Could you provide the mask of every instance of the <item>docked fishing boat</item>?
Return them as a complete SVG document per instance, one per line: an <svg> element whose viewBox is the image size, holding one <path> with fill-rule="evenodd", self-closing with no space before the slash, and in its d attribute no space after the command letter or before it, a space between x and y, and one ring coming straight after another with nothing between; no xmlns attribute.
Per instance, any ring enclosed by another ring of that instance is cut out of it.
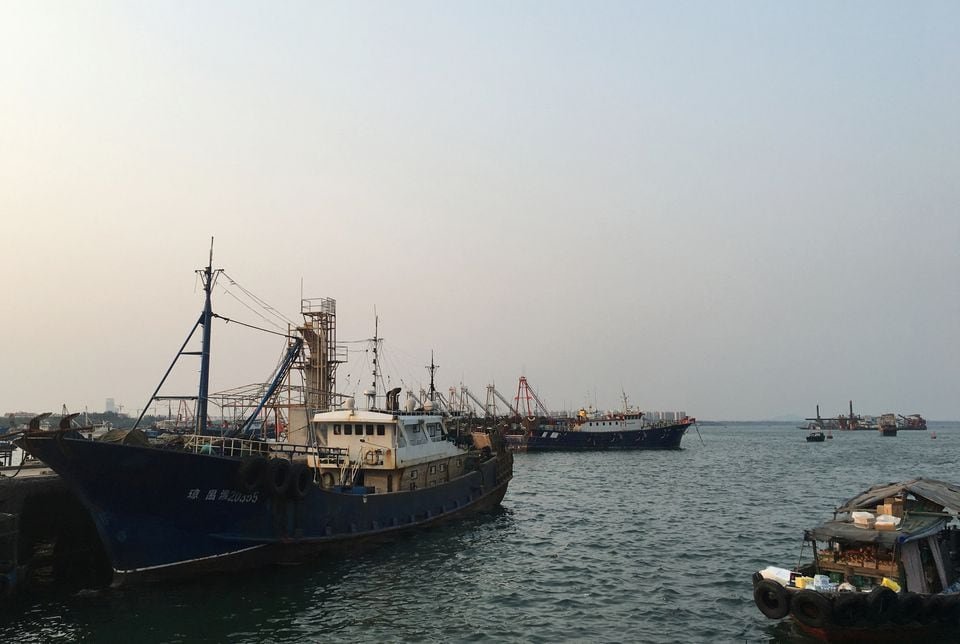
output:
<svg viewBox="0 0 960 644"><path fill-rule="evenodd" d="M139 429L111 433L98 441L63 430L25 431L16 443L57 472L90 512L113 567L113 584L183 577L209 571L231 570L279 562L301 563L329 549L382 539L498 507L512 477L512 457L498 432L471 434L467 445L455 443L446 430L445 417L428 403L407 402L401 411L398 390L391 390L380 406L375 389L363 410L356 409L351 397L340 403L299 408L298 415L310 421L286 428L284 442L256 434L260 412L270 404L293 364L301 364L310 373L308 390L322 389L317 380L333 381L335 343L324 333L336 327L328 318L325 326L306 323L299 336L290 335L285 356L255 410L238 424L208 422L207 410L212 312L211 291L218 272L212 269L212 250L210 264L200 272L206 295L204 309L190 336L202 326L202 339L201 364L194 433L151 442ZM308 357L303 356L305 342L314 348Z"/></svg>
<svg viewBox="0 0 960 644"><path fill-rule="evenodd" d="M898 483L876 485L840 505L832 520L804 533L801 561L808 545L811 560L793 570L771 566L753 574L754 600L761 612L770 619L792 618L799 628L811 636L827 641L917 641L924 637L942 635L956 637L960 632L960 533L953 522L960 510L960 486L930 479L920 478Z"/></svg>
<svg viewBox="0 0 960 644"><path fill-rule="evenodd" d="M660 450L679 449L683 436L697 420L684 415L679 421L663 421L647 422L640 411L587 417L582 411L575 419L551 418L530 418L521 422L521 431L507 434L506 439L510 449L517 451L610 450Z"/></svg>

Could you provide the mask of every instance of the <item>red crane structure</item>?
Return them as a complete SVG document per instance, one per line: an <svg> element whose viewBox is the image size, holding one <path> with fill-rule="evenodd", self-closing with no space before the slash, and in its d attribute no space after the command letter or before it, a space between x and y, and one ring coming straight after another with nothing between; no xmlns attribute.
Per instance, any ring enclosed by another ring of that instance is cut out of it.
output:
<svg viewBox="0 0 960 644"><path fill-rule="evenodd" d="M529 384L525 376L521 376L519 380L517 394L515 398L515 408L519 416L524 416L531 418L538 416L548 416L550 415L546 407Z"/></svg>

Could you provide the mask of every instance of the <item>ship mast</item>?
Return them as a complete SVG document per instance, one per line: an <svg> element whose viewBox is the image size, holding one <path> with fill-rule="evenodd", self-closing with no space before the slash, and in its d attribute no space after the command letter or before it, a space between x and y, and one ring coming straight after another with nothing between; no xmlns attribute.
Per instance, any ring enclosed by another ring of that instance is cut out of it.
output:
<svg viewBox="0 0 960 644"><path fill-rule="evenodd" d="M205 303L200 323L203 327L201 347L201 362L196 417L196 431L200 434L206 433L207 425L207 408L208 400L212 313L211 296L214 277L214 272L212 268L213 238L211 237L209 260L207 267L201 271L197 271L201 276L205 294Z"/></svg>
<svg viewBox="0 0 960 644"><path fill-rule="evenodd" d="M372 388L367 393L370 398L369 403L369 408L373 410L376 406L377 382L379 373L378 354L378 346L380 339L378 336L378 316L375 311L375 327L373 339L372 378Z"/></svg>
<svg viewBox="0 0 960 644"><path fill-rule="evenodd" d="M429 394L428 398L431 402L435 402L436 394L434 375L439 366L434 363L434 353L431 349L431 363L427 368L430 374Z"/></svg>

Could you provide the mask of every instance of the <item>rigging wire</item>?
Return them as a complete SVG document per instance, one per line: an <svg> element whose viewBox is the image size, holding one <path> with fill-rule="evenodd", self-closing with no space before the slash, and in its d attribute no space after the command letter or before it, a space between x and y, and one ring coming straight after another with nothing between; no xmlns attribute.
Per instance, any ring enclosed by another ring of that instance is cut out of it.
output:
<svg viewBox="0 0 960 644"><path fill-rule="evenodd" d="M268 329L266 329L242 322L214 313L212 313L211 316L223 320L228 323L232 323L236 324L266 333L283 337L290 339L297 339L297 336L292 336L286 333L282 333Z"/></svg>
<svg viewBox="0 0 960 644"><path fill-rule="evenodd" d="M278 329L283 328L266 317L242 300L223 285L219 285L223 293L230 296L247 309L266 323L271 325Z"/></svg>
<svg viewBox="0 0 960 644"><path fill-rule="evenodd" d="M264 300L247 289L225 272L222 273L230 282L230 283L238 288L251 299L258 304L265 310L272 314L282 321L291 326L295 326L295 323L281 313L274 307L269 304Z"/></svg>

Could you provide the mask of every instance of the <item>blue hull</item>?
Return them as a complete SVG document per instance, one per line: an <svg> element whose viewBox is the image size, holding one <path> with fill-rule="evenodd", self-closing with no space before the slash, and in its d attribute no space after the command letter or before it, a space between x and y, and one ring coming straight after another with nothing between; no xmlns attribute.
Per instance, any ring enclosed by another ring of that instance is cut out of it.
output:
<svg viewBox="0 0 960 644"><path fill-rule="evenodd" d="M674 425L652 426L636 430L595 432L574 430L543 425L522 435L508 435L506 439L510 448L519 451L563 451L628 450L656 450L679 449L682 438L690 426L690 423L679 423Z"/></svg>
<svg viewBox="0 0 960 644"><path fill-rule="evenodd" d="M47 435L23 437L18 444L56 471L76 493L91 514L114 568L114 583L187 576L200 571L229 570L275 562L300 562L334 546L363 539L374 539L496 507L505 494L512 472L512 456L506 453L492 456L466 475L436 487L381 494L348 493L311 484L301 500L260 490L244 491L240 474L241 459L153 447L125 445Z"/></svg>

